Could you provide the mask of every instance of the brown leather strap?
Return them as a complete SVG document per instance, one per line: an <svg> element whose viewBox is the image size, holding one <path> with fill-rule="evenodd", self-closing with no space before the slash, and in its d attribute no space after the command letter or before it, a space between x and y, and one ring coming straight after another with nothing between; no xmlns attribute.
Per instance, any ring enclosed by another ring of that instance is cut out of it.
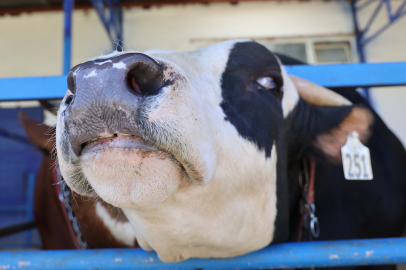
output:
<svg viewBox="0 0 406 270"><path fill-rule="evenodd" d="M309 183L308 187L307 196L308 201L310 204L314 204L314 200L315 192L314 188L315 184L315 173L316 165L314 160L312 159L310 159L310 163L309 165L310 169L309 174Z"/></svg>

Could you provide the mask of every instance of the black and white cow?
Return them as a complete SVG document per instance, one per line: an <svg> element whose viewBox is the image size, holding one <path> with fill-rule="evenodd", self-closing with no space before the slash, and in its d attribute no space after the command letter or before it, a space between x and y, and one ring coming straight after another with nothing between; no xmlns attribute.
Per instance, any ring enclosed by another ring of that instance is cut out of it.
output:
<svg viewBox="0 0 406 270"><path fill-rule="evenodd" d="M191 52L150 51L146 53L132 52L115 53L97 58L74 67L68 75L68 91L59 108L56 139L59 163L63 176L70 187L79 194L90 196L97 195L110 204L122 208L135 230L136 238L143 249L156 251L163 261L180 261L191 257L212 258L232 257L260 249L272 243L295 240L300 216L299 209L300 190L298 178L298 168L302 158L311 156L317 160L316 181L316 206L321 228L320 239L338 239L400 236L406 224L406 157L402 145L355 91L342 92L347 99L335 93L297 78L288 76L277 57L263 46L250 40L226 41ZM348 181L344 179L340 151L351 131L357 131L362 141L367 142L372 154L372 162L375 178L371 181Z"/></svg>

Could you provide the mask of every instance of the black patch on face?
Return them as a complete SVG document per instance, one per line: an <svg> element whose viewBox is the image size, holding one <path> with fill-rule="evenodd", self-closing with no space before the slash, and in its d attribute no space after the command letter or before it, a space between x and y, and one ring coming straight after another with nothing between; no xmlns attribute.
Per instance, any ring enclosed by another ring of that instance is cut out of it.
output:
<svg viewBox="0 0 406 270"><path fill-rule="evenodd" d="M225 120L233 124L241 136L256 144L260 150L265 151L266 156L270 157L272 146L277 137L278 130L283 127L283 116L281 104L281 99L277 93L280 92L283 85L283 81L279 64L276 58L270 51L260 44L253 42L244 42L236 44L230 53L226 68L222 76L222 85L221 83L223 102L220 104L226 116ZM261 77L272 77L278 86L272 91L266 89L256 82Z"/></svg>
<svg viewBox="0 0 406 270"><path fill-rule="evenodd" d="M283 81L280 67L276 58L270 51L260 44L253 42L236 43L230 53L226 68L223 74L221 83L223 102L220 104L226 116L225 120L229 121L236 129L241 136L257 145L258 149L265 152L266 157L270 157L273 144L275 143L277 154L277 181L276 185L277 207L277 214L275 222L275 227L273 243L285 241L289 238L289 200L288 187L286 175L287 171L287 166L286 147L284 139L285 134L283 113L281 104ZM277 86L270 91L266 89L256 82L261 77L272 77Z"/></svg>

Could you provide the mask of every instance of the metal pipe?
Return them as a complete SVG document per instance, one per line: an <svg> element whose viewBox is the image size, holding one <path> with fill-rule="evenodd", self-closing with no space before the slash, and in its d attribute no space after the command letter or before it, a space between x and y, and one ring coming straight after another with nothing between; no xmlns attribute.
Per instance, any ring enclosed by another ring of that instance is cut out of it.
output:
<svg viewBox="0 0 406 270"><path fill-rule="evenodd" d="M34 218L34 194L36 179L36 172L29 172L28 175L27 180L26 201L26 217L25 217L27 222L33 220ZM30 230L25 231L25 246L30 248L31 244L31 239L32 234Z"/></svg>
<svg viewBox="0 0 406 270"><path fill-rule="evenodd" d="M159 260L155 252L149 252L138 249L73 250L33 251L8 251L0 252L0 266L6 266L10 269L92 269L192 269L196 268L211 269L267 269L326 267L364 265L381 265L406 263L406 238L389 238L387 239L354 240L289 243L275 244L258 251L241 256L227 259L191 259L176 263L164 263Z"/></svg>
<svg viewBox="0 0 406 270"><path fill-rule="evenodd" d="M64 34L63 55L63 74L66 75L68 74L71 67L71 57L72 45L71 47L72 39L72 14L74 7L74 0L64 0L63 4L64 14Z"/></svg>
<svg viewBox="0 0 406 270"><path fill-rule="evenodd" d="M9 139L32 146L31 142L25 137L13 132L0 128L0 137L8 138Z"/></svg>
<svg viewBox="0 0 406 270"><path fill-rule="evenodd" d="M31 229L36 227L36 225L34 221L29 221L27 222L21 223L12 225L7 227L1 228L0 229L0 238L4 236L6 236L17 233L23 231ZM0 257L2 256L0 251ZM0 266L1 267L1 264ZM1 269L3 268L0 268Z"/></svg>
<svg viewBox="0 0 406 270"><path fill-rule="evenodd" d="M364 30L360 30L357 14L357 9L356 4L357 0L352 0L351 3L351 8L352 14L355 33L356 39L356 45L359 58L359 62L364 63L366 62L366 57L364 47L365 43L364 42L364 37L366 32L372 23L373 22L372 17L367 24L367 25ZM371 102L370 92L368 88L363 88L362 90L364 94L364 96L367 102L372 105ZM373 17L375 17L380 9L382 5L382 1L381 1L376 9L375 9Z"/></svg>
<svg viewBox="0 0 406 270"><path fill-rule="evenodd" d="M334 88L349 87L368 87L391 86L406 85L406 62L389 62L387 63L370 63L366 64L362 63L346 64L307 65L285 66L288 74L295 75L311 81L322 86ZM58 99L62 99L66 92L66 76L49 76L47 77L4 78L0 80L0 89L7 89L7 91L0 91L0 101L29 100ZM31 90L36 88L36 92ZM2 135L0 128L0 136Z"/></svg>
<svg viewBox="0 0 406 270"><path fill-rule="evenodd" d="M365 34L366 33L367 33L370 28L372 24L375 20L381 9L383 5L385 0L381 0L378 5L375 9L372 15L364 28L361 33L362 33L362 39L364 38ZM363 40L360 41L364 44Z"/></svg>
<svg viewBox="0 0 406 270"><path fill-rule="evenodd" d="M356 39L356 44L357 50L360 60L361 63L366 62L362 41L363 37L363 32L360 30L358 21L357 14L356 0L352 0L351 3L352 16L353 20L354 27Z"/></svg>

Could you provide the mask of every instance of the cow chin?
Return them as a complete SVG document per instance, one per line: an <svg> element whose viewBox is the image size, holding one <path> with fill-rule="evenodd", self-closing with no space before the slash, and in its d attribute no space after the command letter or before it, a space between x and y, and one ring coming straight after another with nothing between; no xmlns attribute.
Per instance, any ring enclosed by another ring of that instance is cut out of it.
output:
<svg viewBox="0 0 406 270"><path fill-rule="evenodd" d="M81 168L84 175L91 185L97 195L107 202L117 207L123 208L140 209L147 209L160 202L164 201L172 195L181 187L184 182L184 175L178 162L169 154L155 148L136 143L134 144L128 143L129 139L124 142L100 146L96 143L85 147L81 156Z"/></svg>

